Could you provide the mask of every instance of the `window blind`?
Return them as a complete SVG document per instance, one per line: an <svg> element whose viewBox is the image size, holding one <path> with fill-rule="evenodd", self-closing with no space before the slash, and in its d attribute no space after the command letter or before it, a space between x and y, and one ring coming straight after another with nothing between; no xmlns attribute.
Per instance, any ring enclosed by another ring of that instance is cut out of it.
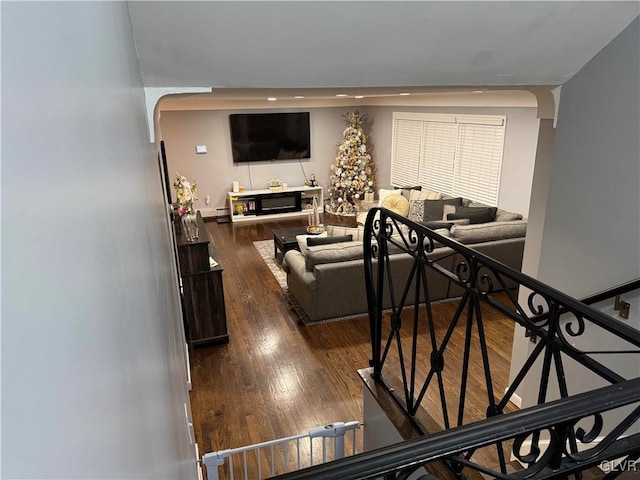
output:
<svg viewBox="0 0 640 480"><path fill-rule="evenodd" d="M431 190L446 193L451 192L453 188L453 172L456 154L456 149L458 133L458 126L454 123L424 122L423 124L422 147L423 155L420 162L419 169L419 184Z"/></svg>
<svg viewBox="0 0 640 480"><path fill-rule="evenodd" d="M472 124L460 124L459 129L458 148L453 177L454 183L452 191L454 195L472 199L476 201L492 205L497 205L503 151L504 135L504 128L500 126Z"/></svg>
<svg viewBox="0 0 640 480"><path fill-rule="evenodd" d="M397 186L413 186L418 185L418 170L416 163L420 157L422 129L422 122L419 120L415 120L403 118L398 118L393 120L393 135L392 150L394 153L391 168L391 184Z"/></svg>
<svg viewBox="0 0 640 480"><path fill-rule="evenodd" d="M447 115L395 112L393 118L392 162L391 167L391 185L401 186L418 184L430 189L454 196L461 196L492 205L497 205L503 152L506 117L502 116L466 115Z"/></svg>

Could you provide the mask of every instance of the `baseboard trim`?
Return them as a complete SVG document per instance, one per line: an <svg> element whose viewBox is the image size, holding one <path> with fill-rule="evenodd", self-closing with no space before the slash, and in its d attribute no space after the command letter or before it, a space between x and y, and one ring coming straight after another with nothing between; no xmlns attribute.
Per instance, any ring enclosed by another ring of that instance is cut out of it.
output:
<svg viewBox="0 0 640 480"><path fill-rule="evenodd" d="M216 209L212 208L203 208L198 210L200 211L202 217L204 218L209 217L214 217L219 215L216 213Z"/></svg>
<svg viewBox="0 0 640 480"><path fill-rule="evenodd" d="M515 393L514 392L510 399L510 402L520 409L522 406L522 398L518 395ZM508 386L506 389L505 387L505 394L506 394L508 390Z"/></svg>

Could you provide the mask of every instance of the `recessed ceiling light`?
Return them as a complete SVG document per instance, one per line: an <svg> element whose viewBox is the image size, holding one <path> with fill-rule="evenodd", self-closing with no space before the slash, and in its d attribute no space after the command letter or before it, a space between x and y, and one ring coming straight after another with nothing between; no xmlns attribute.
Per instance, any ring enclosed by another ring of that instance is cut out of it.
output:
<svg viewBox="0 0 640 480"><path fill-rule="evenodd" d="M477 94L484 93L484 91L482 90L475 90L471 93Z"/></svg>
<svg viewBox="0 0 640 480"><path fill-rule="evenodd" d="M278 99L275 97L269 97L268 96L267 101L275 101Z"/></svg>
<svg viewBox="0 0 640 480"><path fill-rule="evenodd" d="M357 95L353 98L360 99L364 98L364 96L362 95Z"/></svg>
<svg viewBox="0 0 640 480"><path fill-rule="evenodd" d="M302 99L305 97L301 95L297 95L293 97L296 99Z"/></svg>
<svg viewBox="0 0 640 480"><path fill-rule="evenodd" d="M411 94L408 92L403 92L398 95L403 96L407 96Z"/></svg>
<svg viewBox="0 0 640 480"><path fill-rule="evenodd" d="M348 97L348 94L336 94L336 97Z"/></svg>

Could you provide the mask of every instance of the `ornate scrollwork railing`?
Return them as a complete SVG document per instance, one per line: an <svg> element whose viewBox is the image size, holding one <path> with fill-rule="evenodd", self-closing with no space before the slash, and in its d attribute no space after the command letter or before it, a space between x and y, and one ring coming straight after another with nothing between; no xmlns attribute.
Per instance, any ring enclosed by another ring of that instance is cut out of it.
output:
<svg viewBox="0 0 640 480"><path fill-rule="evenodd" d="M371 366L376 377L386 384L410 417L418 415L430 387L438 391L441 426L444 430L465 425L468 407L467 390L472 360L471 338L477 338L485 390L487 418L503 415L516 390L534 377L539 386L534 405L543 405L553 398L567 399L575 394L567 378L567 365L576 363L600 385L624 385L635 390L635 409L631 405L605 422L599 412L594 413L591 427L586 431L584 416L578 416L575 423L549 424L525 437L512 436L513 445L494 442L499 465L497 478L506 478L507 450L527 466L531 475L546 468L563 469L562 464L585 460L581 450L598 441L594 451L602 452L619 446L622 438L638 432L640 393L637 384L626 383L640 376L640 332L552 288L458 242L385 209L373 209L369 214L365 230L365 265L372 348ZM491 309L521 326L536 337L537 343L504 393L495 389L485 331L485 314ZM461 298L444 334L437 338L428 275L440 275L461 291ZM456 328L465 329L459 392L452 396L446 388L445 354ZM412 258L410 271L405 284L399 289L392 259L397 254ZM471 448L454 464L483 470L473 463L475 448ZM602 348L590 344L592 335L607 336L613 345ZM637 368L620 372L610 358L625 358L622 362ZM450 254L433 255L439 246L449 247ZM391 378L400 378L402 388L395 388L387 381ZM420 327L426 328L427 347L418 333ZM383 298L389 298L391 307L383 310ZM457 400L453 405L457 418L451 415L453 396ZM418 358L429 358L428 365L421 364Z"/></svg>
<svg viewBox="0 0 640 480"><path fill-rule="evenodd" d="M528 408L520 411L492 417L485 420L457 427L394 445L276 477L279 480L322 480L333 479L348 480L385 479L404 480L421 467L443 460L460 469L467 467L482 473L488 478L521 480L531 478L539 479L564 478L590 467L606 464L612 459L620 459L619 465L634 466L640 452L640 433L623 432L619 430L610 433L605 441L577 453L567 448L570 433L581 420L593 419L591 431L587 433L579 429L578 435L586 442L596 435L602 413L638 403L638 392L640 388L640 379L633 379L610 386ZM465 452L512 439L516 457L530 464L527 469L507 474L498 469L479 464L465 456ZM528 438L544 431L549 432L549 445L544 451L532 449L527 453L522 452L523 445ZM636 407L629 417L637 419L640 414L640 408ZM611 469L609 473L612 479L615 471ZM432 480L437 477L424 477Z"/></svg>
<svg viewBox="0 0 640 480"><path fill-rule="evenodd" d="M415 419L430 385L437 387L443 429L413 440L277 477L282 480L325 480L406 479L421 467L443 460L459 479L471 471L480 472L487 478L510 479L529 479L566 478L593 466L608 467L606 479L614 478L624 469L640 467L640 332L633 328L461 244L384 209L375 209L369 214L365 230L365 267L372 346L371 367L378 381L386 385L386 378L399 377L403 383L398 396L392 386L387 388L409 416ZM495 391L484 325L486 309L494 310L533 333L538 341L504 393ZM470 373L472 328L476 326L482 369L486 392L486 418L467 422L464 416L468 402L465 389ZM439 338L435 333L436 328L427 273L441 276L461 290L462 294L454 313ZM451 421L446 380L445 354L457 327L464 329L464 346L456 422ZM539 386L535 405L508 413L507 405L520 385L535 373L535 363L542 363L538 377ZM585 392L570 392L565 366L571 362L598 378L602 385ZM398 288L391 259L396 254L412 258L405 284ZM615 340L613 347L591 349L581 341L594 330ZM477 460L475 452L487 447L496 448L499 465L487 465ZM524 470L506 473L508 451L525 466ZM631 367L625 374L608 362L609 357L624 358ZM419 356L418 327L427 338L427 352ZM550 385L555 377L559 399L551 400ZM437 246L449 247L450 251L434 255ZM392 307L383 311L383 298L388 299ZM636 281L624 291L640 288L640 281ZM403 338L407 325L411 334L409 339ZM514 292L517 287L529 293L519 295ZM418 359L428 358L424 366Z"/></svg>

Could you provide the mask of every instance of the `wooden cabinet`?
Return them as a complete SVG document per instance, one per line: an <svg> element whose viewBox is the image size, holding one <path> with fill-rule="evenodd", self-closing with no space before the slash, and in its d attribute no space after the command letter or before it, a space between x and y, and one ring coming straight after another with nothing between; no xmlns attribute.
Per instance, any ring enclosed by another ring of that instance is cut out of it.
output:
<svg viewBox="0 0 640 480"><path fill-rule="evenodd" d="M215 342L228 342L224 296L223 279L222 275L223 269L219 263L215 266L210 266L210 257L218 261L215 248L199 211L197 217L199 238L191 242L187 241L184 229L176 229L176 241L178 253L178 265L182 286L185 328L187 342L192 346ZM175 222L180 222L179 217Z"/></svg>

